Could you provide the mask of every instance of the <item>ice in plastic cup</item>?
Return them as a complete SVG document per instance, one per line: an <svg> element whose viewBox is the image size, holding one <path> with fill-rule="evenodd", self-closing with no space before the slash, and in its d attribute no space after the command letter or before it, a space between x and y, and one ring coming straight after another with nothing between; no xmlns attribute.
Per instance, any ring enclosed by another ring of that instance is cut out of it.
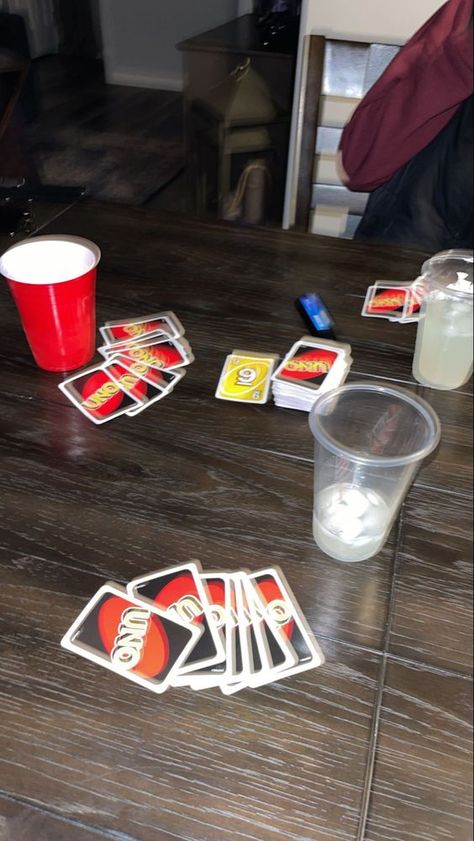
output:
<svg viewBox="0 0 474 841"><path fill-rule="evenodd" d="M315 542L326 554L340 561L352 562L365 560L377 554L384 545L405 496L421 463L438 445L440 438L440 425L438 417L429 405L408 390L369 382L362 382L342 386L321 396L310 412L309 423L315 441L313 529Z"/></svg>
<svg viewBox="0 0 474 841"><path fill-rule="evenodd" d="M32 237L12 246L0 257L0 271L6 278L17 307L28 343L37 365L45 370L59 372L71 371L84 365L91 359L95 350L95 290L97 265L100 258L100 250L93 242L76 236L63 235L47 236Z"/></svg>

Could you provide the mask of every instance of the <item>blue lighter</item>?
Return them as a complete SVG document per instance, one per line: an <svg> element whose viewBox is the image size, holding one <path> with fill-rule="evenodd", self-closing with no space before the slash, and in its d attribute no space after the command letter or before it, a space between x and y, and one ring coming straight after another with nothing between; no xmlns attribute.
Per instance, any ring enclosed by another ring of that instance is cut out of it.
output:
<svg viewBox="0 0 474 841"><path fill-rule="evenodd" d="M305 293L296 299L295 303L297 308L305 321L312 335L326 338L335 339L334 329L335 323L329 311L320 296L316 293Z"/></svg>

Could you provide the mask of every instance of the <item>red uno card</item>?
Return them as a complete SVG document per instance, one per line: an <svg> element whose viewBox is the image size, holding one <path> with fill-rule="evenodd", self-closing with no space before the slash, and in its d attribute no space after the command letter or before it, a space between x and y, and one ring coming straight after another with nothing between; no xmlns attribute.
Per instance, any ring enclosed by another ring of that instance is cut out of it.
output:
<svg viewBox="0 0 474 841"><path fill-rule="evenodd" d="M96 424L102 424L133 409L143 404L142 396L146 389L146 384L136 391L137 396L133 395L120 387L110 375L106 365L92 367L60 383L58 387L83 414Z"/></svg>
<svg viewBox="0 0 474 841"><path fill-rule="evenodd" d="M152 605L146 605L129 596L124 588L109 582L101 587L84 609L60 642L63 647L113 671L132 681L157 693L161 693L169 687L173 676L198 642L201 631L200 627L187 625L170 619L166 612Z"/></svg>
<svg viewBox="0 0 474 841"><path fill-rule="evenodd" d="M99 348L99 352L103 352L110 354L111 350L132 361L142 362L152 368L171 370L190 364L194 359L189 344L184 340L169 340L158 338L156 340L140 344L130 344L126 346L120 345L113 349L103 348Z"/></svg>
<svg viewBox="0 0 474 841"><path fill-rule="evenodd" d="M254 587L255 596L261 613L270 626L283 631L294 650L298 659L297 663L279 672L282 678L321 665L324 661L324 657L317 643L281 570L276 568L270 568L249 575L248 580Z"/></svg>
<svg viewBox="0 0 474 841"><path fill-rule="evenodd" d="M406 311L403 320L414 321L418 321L420 316L421 307L425 293L425 289L424 285L417 278L409 288L408 300L407 302Z"/></svg>
<svg viewBox="0 0 474 841"><path fill-rule="evenodd" d="M188 675L190 687L195 690L216 686L227 681L232 673L232 659L230 655L233 650L233 637L237 624L237 619L234 594L231 582L231 574L222 572L208 572L200 576L207 592L212 618L216 626L223 635L225 650L225 658L222 664L218 664L201 670L197 670Z"/></svg>
<svg viewBox="0 0 474 841"><path fill-rule="evenodd" d="M262 667L262 675L253 675L250 682L253 687L262 682L267 682L277 678L279 672L297 664L299 659L284 630L274 623L270 624L261 608L261 603L255 591L255 587L249 581L246 575L243 583L246 592L248 607L260 652Z"/></svg>
<svg viewBox="0 0 474 841"><path fill-rule="evenodd" d="M273 381L277 380L287 383L291 383L311 389L319 390L326 380L338 379L341 366L346 360L350 361L350 347L327 340L316 341L308 337L304 337L295 343L272 377Z"/></svg>
<svg viewBox="0 0 474 841"><path fill-rule="evenodd" d="M389 286L375 285L368 288L362 311L362 315L366 317L373 317L386 318L390 320L397 321L404 317L409 297L409 291L408 287L402 286Z"/></svg>
<svg viewBox="0 0 474 841"><path fill-rule="evenodd" d="M180 675L197 669L224 662L225 654L222 632L214 625L206 592L200 577L200 570L193 562L144 576L131 581L127 588L130 595L146 603L155 605L166 612L169 617L177 617L181 620L197 626L202 630L202 635L197 644L190 654L188 661L180 668Z"/></svg>
<svg viewBox="0 0 474 841"><path fill-rule="evenodd" d="M148 375L146 379L141 377L135 372L119 364L113 356L110 361L102 367L108 371L111 378L125 391L140 404L138 407L132 408L126 413L130 416L134 416L161 399L167 394L171 387L170 383L166 383L160 372L153 369L148 369Z"/></svg>
<svg viewBox="0 0 474 841"><path fill-rule="evenodd" d="M124 320L107 321L104 326L100 328L100 332L107 345L111 346L132 341L139 341L154 335L164 335L172 338L184 335L184 329L181 323L171 311L158 313Z"/></svg>
<svg viewBox="0 0 474 841"><path fill-rule="evenodd" d="M230 695L248 686L248 680L251 664L249 647L248 646L249 638L248 634L249 618L245 612L242 597L242 573L231 573L231 593L232 607L235 619L234 623L226 637L226 656L228 668L225 684L224 681L220 687L223 694Z"/></svg>
<svg viewBox="0 0 474 841"><path fill-rule="evenodd" d="M186 371L181 369L170 371L150 367L143 362L133 361L127 357L120 355L110 356L110 361L120 366L156 388L164 392L170 392L179 381L185 375Z"/></svg>

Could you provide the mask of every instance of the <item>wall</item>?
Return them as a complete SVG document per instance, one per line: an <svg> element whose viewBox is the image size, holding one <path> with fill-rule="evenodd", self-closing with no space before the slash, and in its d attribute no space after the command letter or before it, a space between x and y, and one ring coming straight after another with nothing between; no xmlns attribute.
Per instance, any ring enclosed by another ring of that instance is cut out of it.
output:
<svg viewBox="0 0 474 841"><path fill-rule="evenodd" d="M301 80L301 64L304 36L311 33L316 33L348 40L357 40L384 43L402 44L443 4L445 0L363 0L303 0L302 6L298 55L295 82L295 89L287 174L287 182L283 223L284 228L290 227L294 221L294 208L295 186L298 163L297 133Z"/></svg>
<svg viewBox="0 0 474 841"><path fill-rule="evenodd" d="M389 2L382 0L322 0L304 0L302 12L302 29L305 34L315 31L321 34L354 40L377 41L382 42L386 41L403 44L446 0L393 0Z"/></svg>
<svg viewBox="0 0 474 841"><path fill-rule="evenodd" d="M106 78L109 83L124 84L176 90L182 88L181 55L175 48L177 42L217 26L238 16L238 0L101 0L101 18Z"/></svg>

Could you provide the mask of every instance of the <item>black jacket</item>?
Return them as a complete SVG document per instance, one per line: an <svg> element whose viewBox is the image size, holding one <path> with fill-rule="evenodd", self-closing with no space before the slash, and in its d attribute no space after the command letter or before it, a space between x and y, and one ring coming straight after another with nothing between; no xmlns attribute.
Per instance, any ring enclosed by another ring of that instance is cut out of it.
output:
<svg viewBox="0 0 474 841"><path fill-rule="evenodd" d="M363 217L355 234L356 239L398 243L434 253L448 248L473 248L473 96L463 103L447 125L431 142L388 181L371 194Z"/></svg>

